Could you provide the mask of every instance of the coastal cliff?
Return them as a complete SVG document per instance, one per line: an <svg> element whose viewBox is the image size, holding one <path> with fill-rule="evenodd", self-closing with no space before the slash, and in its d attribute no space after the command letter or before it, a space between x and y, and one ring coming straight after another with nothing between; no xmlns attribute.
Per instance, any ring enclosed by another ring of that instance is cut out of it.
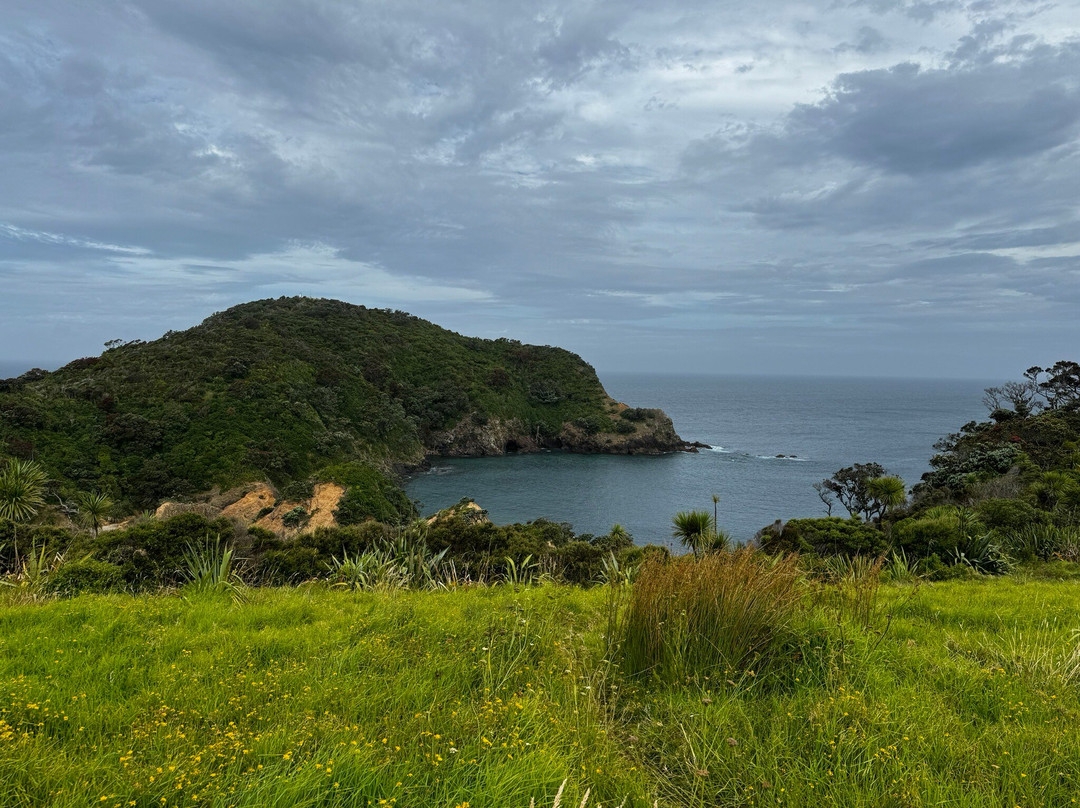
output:
<svg viewBox="0 0 1080 808"><path fill-rule="evenodd" d="M427 447L432 454L444 457L476 457L553 450L590 454L661 454L676 451L695 451L699 445L687 443L676 432L670 418L660 410L650 410L651 415L637 423L620 420L616 412L607 416L609 429L601 431L594 421L582 420L564 423L556 434L545 434L541 430L531 431L522 421L494 419L481 424L469 419L463 420L452 429L431 435ZM620 431L619 426L627 424L632 428Z"/></svg>

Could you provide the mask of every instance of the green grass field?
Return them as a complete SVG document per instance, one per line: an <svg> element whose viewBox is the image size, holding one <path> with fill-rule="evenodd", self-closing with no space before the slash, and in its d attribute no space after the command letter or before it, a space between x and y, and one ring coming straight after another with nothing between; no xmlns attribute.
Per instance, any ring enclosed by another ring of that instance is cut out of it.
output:
<svg viewBox="0 0 1080 808"><path fill-rule="evenodd" d="M624 675L605 641L611 589L546 585L517 591L507 586L443 592L352 593L321 588L251 590L243 603L220 596L87 596L41 603L0 603L0 806L471 806L550 806L565 779L562 805L578 806L589 788L588 806L630 806L1067 806L1080 797L1080 582L1006 578L883 587L870 629L834 614L824 600L809 593L781 655L767 670L692 676L674 684Z"/></svg>

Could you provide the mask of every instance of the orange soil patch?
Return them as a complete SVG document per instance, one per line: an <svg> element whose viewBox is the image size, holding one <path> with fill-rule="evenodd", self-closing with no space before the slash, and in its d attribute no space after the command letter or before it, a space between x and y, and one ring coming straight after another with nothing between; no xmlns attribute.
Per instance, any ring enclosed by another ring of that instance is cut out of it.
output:
<svg viewBox="0 0 1080 808"><path fill-rule="evenodd" d="M302 532L308 532L319 527L333 527L337 525L334 512L345 492L344 488L334 483L320 483L315 486L312 498L305 502L282 502L275 506L273 511L260 518L255 524L276 534L290 537ZM287 527L282 520L283 516L298 506L303 508L309 515L309 520L298 528Z"/></svg>
<svg viewBox="0 0 1080 808"><path fill-rule="evenodd" d="M328 482L315 485L313 495L307 506L310 517L305 529L310 530L320 527L333 527L337 525L334 513L341 499L345 493L345 489L336 483Z"/></svg>
<svg viewBox="0 0 1080 808"><path fill-rule="evenodd" d="M221 512L223 516L250 524L255 522L261 512L267 508L273 508L277 498L273 490L264 483L260 483L238 500L224 508Z"/></svg>

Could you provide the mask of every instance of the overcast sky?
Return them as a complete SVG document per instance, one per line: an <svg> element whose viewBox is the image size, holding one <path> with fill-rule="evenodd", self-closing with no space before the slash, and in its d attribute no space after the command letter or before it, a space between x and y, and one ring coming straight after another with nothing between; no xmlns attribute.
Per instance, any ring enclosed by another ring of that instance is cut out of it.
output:
<svg viewBox="0 0 1080 808"><path fill-rule="evenodd" d="M579 352L599 369L1013 378L1029 366L1080 355L1080 2L934 0L619 2L224 0L0 0L0 359L50 365L101 351L105 339L153 338L246 300L302 293L406 310L467 334L560 345Z"/></svg>

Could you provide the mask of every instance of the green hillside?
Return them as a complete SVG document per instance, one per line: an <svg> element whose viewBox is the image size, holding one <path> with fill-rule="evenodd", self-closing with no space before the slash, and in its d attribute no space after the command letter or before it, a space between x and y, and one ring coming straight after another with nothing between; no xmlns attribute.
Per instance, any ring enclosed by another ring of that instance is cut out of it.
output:
<svg viewBox="0 0 1080 808"><path fill-rule="evenodd" d="M243 304L212 316L190 330L168 333L159 340L115 345L99 356L77 360L54 372L35 371L0 383L0 454L39 460L62 494L101 489L129 508L149 508L164 499L265 478L279 487L308 480L330 465L356 461L384 475L421 463L428 453L466 455L548 447L585 451L664 451L683 447L660 411L628 410L645 418L620 418L590 365L560 348L464 337L408 314L319 299L283 298Z"/></svg>

